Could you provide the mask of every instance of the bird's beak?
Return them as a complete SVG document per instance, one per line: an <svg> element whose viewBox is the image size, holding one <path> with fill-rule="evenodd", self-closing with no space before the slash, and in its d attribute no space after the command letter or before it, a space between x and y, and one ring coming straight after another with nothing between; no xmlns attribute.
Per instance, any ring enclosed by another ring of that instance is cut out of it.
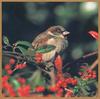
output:
<svg viewBox="0 0 100 99"><path fill-rule="evenodd" d="M71 33L67 31L64 31L63 34L63 36L66 36Z"/></svg>

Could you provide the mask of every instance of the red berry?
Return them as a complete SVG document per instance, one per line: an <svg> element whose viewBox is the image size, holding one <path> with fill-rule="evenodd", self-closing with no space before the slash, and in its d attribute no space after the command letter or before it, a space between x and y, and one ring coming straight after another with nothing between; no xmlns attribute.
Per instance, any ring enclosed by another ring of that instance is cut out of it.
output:
<svg viewBox="0 0 100 99"><path fill-rule="evenodd" d="M57 88L54 86L53 86L49 88L50 91L55 92L57 91Z"/></svg>
<svg viewBox="0 0 100 99"><path fill-rule="evenodd" d="M26 85L24 88L24 91L28 92L31 88L30 85Z"/></svg>
<svg viewBox="0 0 100 99"><path fill-rule="evenodd" d="M10 76L13 72L12 70L7 70L7 72Z"/></svg>
<svg viewBox="0 0 100 99"><path fill-rule="evenodd" d="M60 88L60 84L58 82L56 85L57 88Z"/></svg>
<svg viewBox="0 0 100 99"><path fill-rule="evenodd" d="M93 75L96 75L96 73L97 72L93 71Z"/></svg>
<svg viewBox="0 0 100 99"><path fill-rule="evenodd" d="M91 77L95 79L96 77L96 75L94 75Z"/></svg>
<svg viewBox="0 0 100 99"><path fill-rule="evenodd" d="M18 64L14 67L17 69L19 69L19 65Z"/></svg>
<svg viewBox="0 0 100 99"><path fill-rule="evenodd" d="M19 87L18 90L18 95L21 96L29 96L30 94L30 85L26 85L26 86Z"/></svg>
<svg viewBox="0 0 100 99"><path fill-rule="evenodd" d="M12 85L7 82L4 82L3 85L4 88L6 89L10 96L14 96L12 97L16 96L16 93L15 93L13 88Z"/></svg>
<svg viewBox="0 0 100 99"><path fill-rule="evenodd" d="M36 93L37 92L41 92L45 91L45 90L44 86L39 86L35 88Z"/></svg>
<svg viewBox="0 0 100 99"><path fill-rule="evenodd" d="M42 54L40 53L36 53L35 55L35 59L36 63L41 63L42 61Z"/></svg>
<svg viewBox="0 0 100 99"><path fill-rule="evenodd" d="M6 70L10 69L12 67L8 64L6 65L5 65L4 69L5 67L5 71Z"/></svg>
<svg viewBox="0 0 100 99"><path fill-rule="evenodd" d="M11 65L15 64L15 59L11 58L9 61L9 62Z"/></svg>
<svg viewBox="0 0 100 99"><path fill-rule="evenodd" d="M71 84L73 80L73 79L74 78L68 78L68 82L66 83Z"/></svg>
<svg viewBox="0 0 100 99"><path fill-rule="evenodd" d="M67 87L67 83L65 81L62 85L62 87L66 88Z"/></svg>
<svg viewBox="0 0 100 99"><path fill-rule="evenodd" d="M93 72L89 69L86 71L89 73Z"/></svg>
<svg viewBox="0 0 100 99"><path fill-rule="evenodd" d="M69 83L69 79L68 78L64 80L66 81L64 82Z"/></svg>
<svg viewBox="0 0 100 99"><path fill-rule="evenodd" d="M23 78L19 78L17 79L19 83L20 82L22 84L23 84L27 81Z"/></svg>
<svg viewBox="0 0 100 99"><path fill-rule="evenodd" d="M22 64L22 67L25 68L26 66L26 62Z"/></svg>
<svg viewBox="0 0 100 99"><path fill-rule="evenodd" d="M64 82L61 80L59 80L58 83L60 85Z"/></svg>
<svg viewBox="0 0 100 99"><path fill-rule="evenodd" d="M19 69L23 69L24 67L24 65L23 64L19 64Z"/></svg>
<svg viewBox="0 0 100 99"><path fill-rule="evenodd" d="M22 69L22 64L17 64L15 68L18 69Z"/></svg>
<svg viewBox="0 0 100 99"><path fill-rule="evenodd" d="M72 85L76 85L77 84L77 80L75 79L72 81Z"/></svg>
<svg viewBox="0 0 100 99"><path fill-rule="evenodd" d="M91 78L93 76L90 74L89 73L88 78Z"/></svg>
<svg viewBox="0 0 100 99"><path fill-rule="evenodd" d="M5 76L2 77L2 81L4 81L4 82L8 80L9 77L5 75Z"/></svg>
<svg viewBox="0 0 100 99"><path fill-rule="evenodd" d="M63 92L63 89L61 87L57 92L56 96L57 95L58 96L62 96Z"/></svg>

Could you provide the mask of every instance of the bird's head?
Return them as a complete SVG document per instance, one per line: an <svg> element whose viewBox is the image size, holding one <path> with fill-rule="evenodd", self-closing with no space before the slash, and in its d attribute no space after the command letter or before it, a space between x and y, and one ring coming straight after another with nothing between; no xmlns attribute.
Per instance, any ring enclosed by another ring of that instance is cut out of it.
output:
<svg viewBox="0 0 100 99"><path fill-rule="evenodd" d="M54 37L61 38L63 38L69 34L69 32L65 30L65 28L61 26L54 26L50 27L47 31L48 34Z"/></svg>

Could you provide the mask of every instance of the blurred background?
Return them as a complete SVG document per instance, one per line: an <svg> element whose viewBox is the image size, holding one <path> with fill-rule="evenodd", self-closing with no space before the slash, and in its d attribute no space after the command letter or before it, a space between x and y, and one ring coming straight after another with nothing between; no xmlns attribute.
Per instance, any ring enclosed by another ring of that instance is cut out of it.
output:
<svg viewBox="0 0 100 99"><path fill-rule="evenodd" d="M74 2L57 2L49 3L43 2L37 3L33 3L29 2L31 3L2 3L3 9L3 18L2 22L3 26L3 35L5 35L9 38L11 43L13 43L19 40L25 40L31 42L32 42L35 37L40 33L44 31L49 27L55 25L60 25L66 28L66 30L70 32L70 34L68 38L69 44L69 46L65 51L64 55L63 55L65 58L64 62L68 61L69 62L71 61L79 58L85 54L91 52L95 51L97 48L97 44L96 40L89 35L88 32L89 31L93 30L98 32L98 6L96 2Z"/></svg>

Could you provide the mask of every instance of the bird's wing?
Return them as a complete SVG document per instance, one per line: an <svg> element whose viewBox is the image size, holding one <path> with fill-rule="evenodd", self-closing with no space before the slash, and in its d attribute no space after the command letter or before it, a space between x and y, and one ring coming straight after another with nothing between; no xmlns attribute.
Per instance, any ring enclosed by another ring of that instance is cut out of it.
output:
<svg viewBox="0 0 100 99"><path fill-rule="evenodd" d="M48 34L44 33L39 34L37 37L36 37L32 43L33 48L35 48L35 49L40 47L44 45L46 45L46 44L48 40Z"/></svg>

